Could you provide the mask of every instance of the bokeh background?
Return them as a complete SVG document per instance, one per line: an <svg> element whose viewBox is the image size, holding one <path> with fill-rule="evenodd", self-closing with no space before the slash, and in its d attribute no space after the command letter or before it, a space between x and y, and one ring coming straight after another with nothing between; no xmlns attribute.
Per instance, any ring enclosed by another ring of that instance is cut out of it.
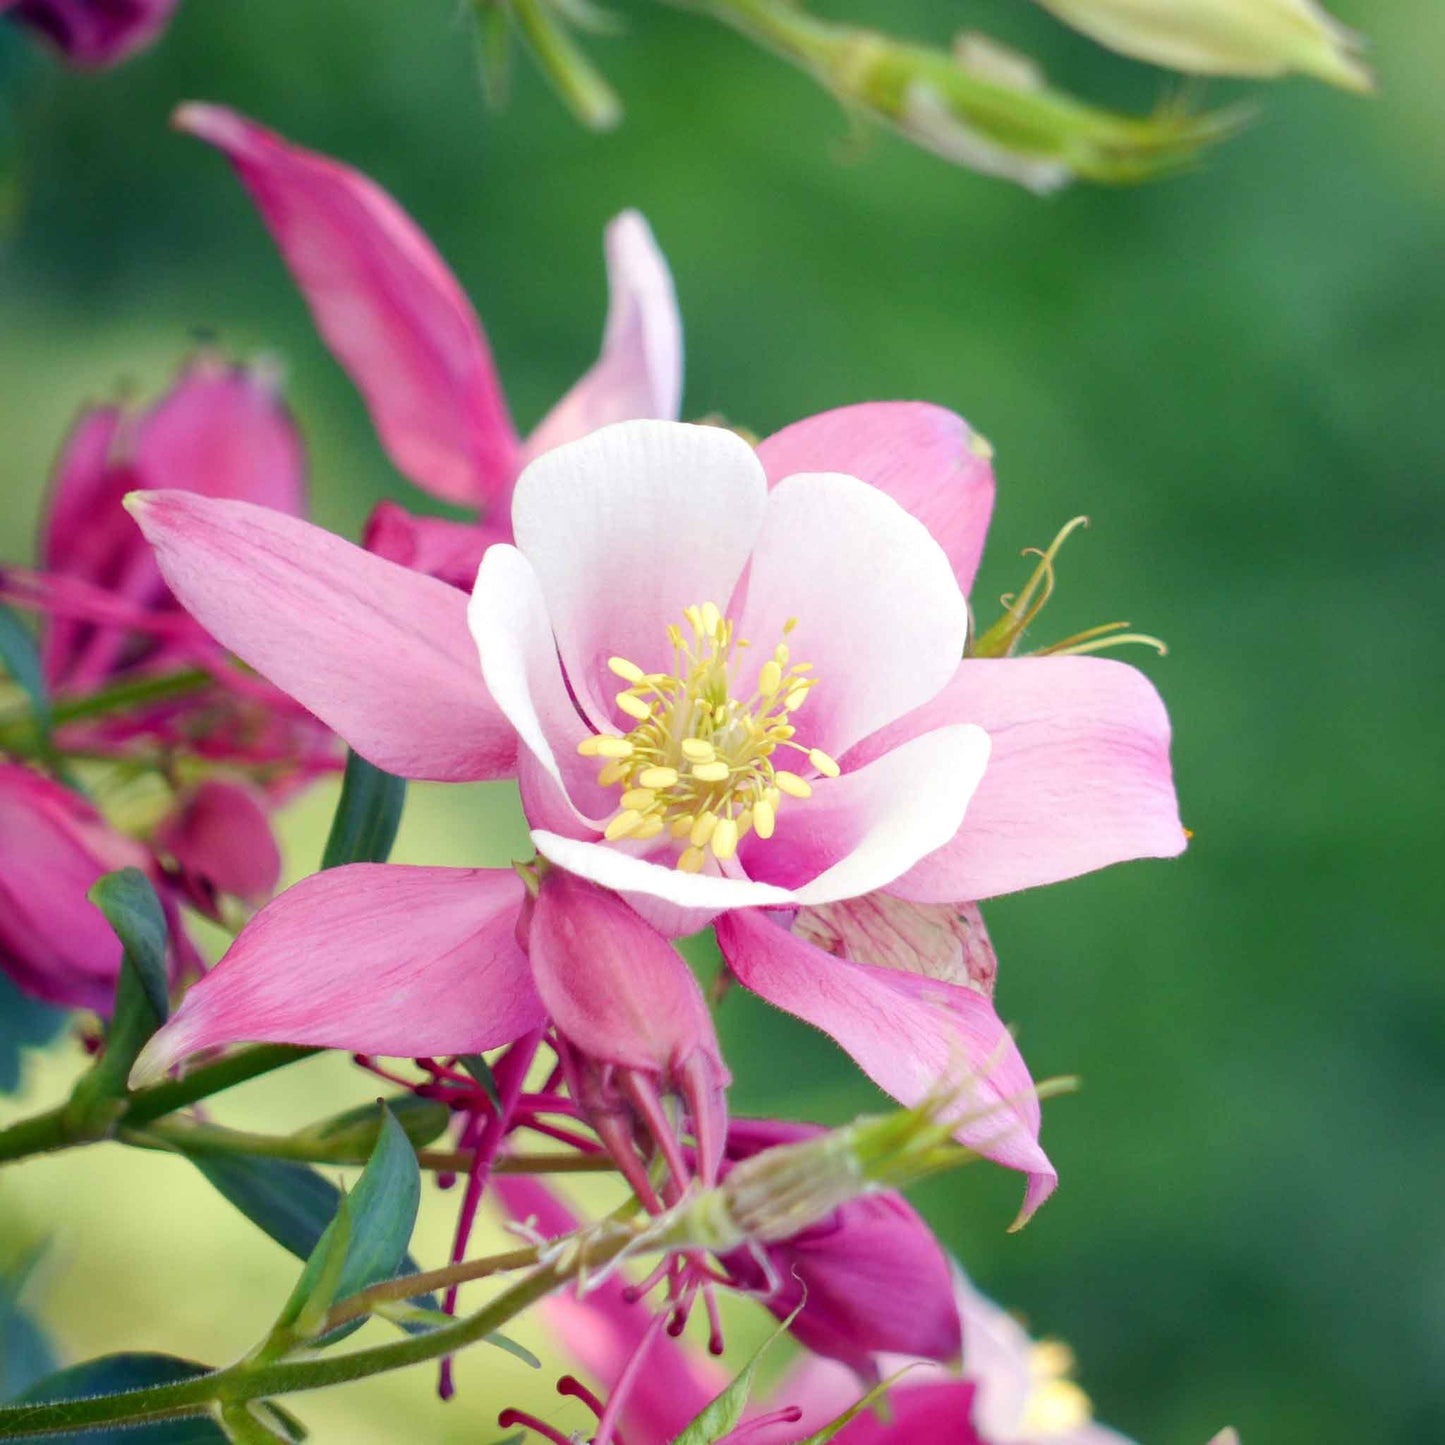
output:
<svg viewBox="0 0 1445 1445"><path fill-rule="evenodd" d="M687 414L720 413L763 432L811 411L871 397L923 397L961 409L996 444L1001 492L978 605L1021 580L1020 553L1081 511L1095 524L1066 548L1045 638L1122 616L1170 641L1168 659L1141 659L1172 705L1190 854L994 903L1000 1002L1037 1074L1080 1073L1084 1091L1048 1106L1045 1139L1064 1176L1058 1196L1022 1235L1008 1236L1018 1181L981 1167L919 1190L919 1202L980 1283L1043 1331L1072 1341L1100 1417L1152 1445L1191 1445L1232 1421L1251 1445L1445 1439L1445 970L1440 966L1442 465L1445 461L1445 150L1438 144L1445 17L1436 0L1334 6L1373 34L1382 94L1364 102L1301 82L1266 89L1256 126L1193 174L1137 192L1073 191L1044 202L859 131L802 78L702 19L639 1L619 6L629 30L593 48L628 102L626 126L605 139L581 134L525 66L504 115L484 108L468 26L455 0L189 0L156 51L104 77L69 74L0 25L8 220L0 254L0 551L25 558L56 442L82 401L162 386L198 334L281 359L312 457L316 516L351 536L379 496L418 501L383 458L358 398L324 350L248 202L220 159L165 127L178 99L221 100L365 169L394 192L434 238L478 304L520 423L533 422L595 353L604 303L599 230L620 207L641 206L672 261L688 332ZM0 1185L0 1242L52 1241L33 1296L65 1357L140 1346L223 1360L260 1332L294 1273L289 1260L176 1163L99 1149L10 1171ZM321 1441L489 1441L501 1403L545 1399L549 1381L499 1354L465 1362L461 1399L443 1409L420 1374L297 1402ZM738 1106L841 1120L876 1098L829 1042L735 993L721 1011ZM961 23L1030 45L1059 79L1098 99L1148 106L1163 78L1076 40L1019 0L894 0L873 18L941 42ZM414 789L399 856L416 861L504 861L523 847L516 810L498 789ZM344 1068L322 1062L250 1091L223 1118L304 1117L366 1095ZM313 796L287 822L292 873L315 866L330 799ZM76 1063L66 1043L30 1066L29 1101L53 1097ZM449 1204L430 1205L419 1252L440 1262Z"/></svg>

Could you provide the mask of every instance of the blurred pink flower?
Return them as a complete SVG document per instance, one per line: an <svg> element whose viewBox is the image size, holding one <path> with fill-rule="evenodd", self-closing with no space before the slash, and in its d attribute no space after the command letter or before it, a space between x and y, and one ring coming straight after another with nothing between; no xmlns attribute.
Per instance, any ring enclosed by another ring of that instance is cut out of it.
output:
<svg viewBox="0 0 1445 1445"><path fill-rule="evenodd" d="M169 22L180 0L0 0L0 13L9 12L13 18L39 32L53 43L71 65L86 69L111 67L154 43Z"/></svg>
<svg viewBox="0 0 1445 1445"><path fill-rule="evenodd" d="M517 545L489 549L470 599L276 512L171 493L139 496L133 506L173 589L216 638L323 719L376 765L404 776L452 781L517 775L537 850L558 867L616 892L663 933L689 933L712 921L733 974L765 998L830 1033L883 1089L913 1104L950 1076L972 1087L960 1140L1030 1177L1025 1214L1050 1193L1056 1177L1037 1141L1039 1110L1026 1067L991 1004L978 948L960 949L963 969L933 977L905 951L827 950L810 911L883 892L912 904L947 905L1073 876L1126 858L1173 855L1185 846L1169 769L1167 716L1151 685L1132 667L1092 658L963 659L967 586L981 549L993 485L963 422L933 407L880 404L814 418L753 449L727 430L644 421L614 425L538 457L518 482L512 512ZM482 987L453 954L461 940L433 924L384 949L367 938L382 895L369 873L351 908L345 872L302 886L328 895L326 922L313 926L301 901L263 916L155 1045L162 1064L206 1045L265 1037L398 1054L466 1051L517 1036L509 1005L532 987L514 960L505 986ZM463 887L454 870L389 870L389 905L438 920L427 893ZM324 975L297 980L292 961L343 927L349 943ZM509 882L474 905L480 915L521 902ZM776 456L811 470L781 479L767 475ZM863 479L831 471L842 449ZM975 518L964 526L945 501Z"/></svg>
<svg viewBox="0 0 1445 1445"><path fill-rule="evenodd" d="M639 418L677 419L682 399L682 338L672 279L644 218L626 211L608 225L604 239L611 295L600 358L524 440L517 435L484 333L466 296L425 235L387 193L358 171L293 145L229 109L193 102L176 111L177 127L210 143L226 155L249 190L311 309L319 331L364 396L382 443L400 472L436 498L480 513L477 524L414 516L393 502L380 504L366 528L368 550L469 589L486 546L510 539L508 508L513 483L531 457L611 422Z"/></svg>
<svg viewBox="0 0 1445 1445"><path fill-rule="evenodd" d="M174 902L152 857L142 845L110 828L89 803L66 788L22 766L6 762L0 764L0 968L23 990L47 1002L109 1013L121 960L121 946L99 909L87 900L87 891L104 874L126 866L142 869L156 883L171 919L173 973L194 964L195 957L175 917Z"/></svg>

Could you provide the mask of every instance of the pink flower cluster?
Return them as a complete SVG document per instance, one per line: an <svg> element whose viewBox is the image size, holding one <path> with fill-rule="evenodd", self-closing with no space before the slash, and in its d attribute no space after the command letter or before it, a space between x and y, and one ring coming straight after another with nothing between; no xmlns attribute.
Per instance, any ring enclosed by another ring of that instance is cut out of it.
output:
<svg viewBox="0 0 1445 1445"><path fill-rule="evenodd" d="M271 1041L419 1061L427 1092L453 1106L471 1165L457 1255L494 1164L521 1127L610 1157L646 1208L659 1213L805 1126L728 1120L728 1071L706 997L672 940L711 927L730 979L831 1037L885 1093L911 1105L951 1088L955 1139L1026 1178L1022 1223L1055 1189L1035 1086L992 997L997 966L978 901L1182 848L1164 705L1141 672L1091 655L977 656L969 599L995 498L990 448L954 413L913 401L850 406L799 422L755 445L724 427L679 423L683 348L669 273L641 217L624 213L606 233L611 299L600 358L524 442L514 429L480 323L440 257L397 205L365 177L215 107L187 105L177 123L222 150L242 178L397 467L433 495L478 513L463 524L379 508L358 547L303 520L300 448L264 379L205 360L139 420L106 408L83 417L64 455L37 573L6 572L5 593L45 610L44 671L57 699L199 669L202 687L62 728L60 751L206 765L141 843L108 827L85 800L30 762L0 771L0 942L7 971L45 997L103 1007L116 946L88 913L57 909L107 868L133 860L191 903L265 898L278 879L268 806L331 761L328 729L376 767L416 781L516 780L537 857L513 870L355 864L308 876L261 909L145 1048L138 1083L233 1043ZM895 1194L860 1197L778 1245L671 1261L642 1287L613 1283L550 1305L560 1333L610 1391L595 1438L665 1441L719 1388L712 1367L663 1338L718 1287L758 1295L820 1361L783 1383L776 1405L728 1438L778 1441L849 1406L863 1382L926 1360L894 1389L891 1421L862 1415L840 1440L1097 1443L1117 1438L1076 1413L1052 1433L1029 1424L1038 1384L1027 1339L960 1279L920 1218ZM548 1235L571 1228L562 1206L537 1188L496 1184L506 1206ZM469 1082L465 1059L504 1046L491 1093ZM540 1090L527 1080L544 1047L554 1060ZM664 1309L636 1304L662 1284Z"/></svg>

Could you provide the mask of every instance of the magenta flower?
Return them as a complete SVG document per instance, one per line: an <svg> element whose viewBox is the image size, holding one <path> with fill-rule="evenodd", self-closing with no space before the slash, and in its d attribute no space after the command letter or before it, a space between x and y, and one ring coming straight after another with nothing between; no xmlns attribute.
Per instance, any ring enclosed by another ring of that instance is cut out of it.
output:
<svg viewBox="0 0 1445 1445"><path fill-rule="evenodd" d="M383 445L401 473L441 500L479 512L479 525L415 516L393 503L380 504L367 526L366 546L380 555L469 589L487 544L510 539L508 508L513 483L527 462L542 452L611 422L641 418L677 419L682 397L682 337L672 280L645 220L634 211L623 212L606 228L605 247L611 295L600 358L524 440L517 435L484 332L466 296L425 235L390 196L365 176L329 158L300 149L229 109L190 103L175 113L177 127L214 145L228 157L251 194L308 303L321 335L362 392Z"/></svg>
<svg viewBox="0 0 1445 1445"><path fill-rule="evenodd" d="M1026 1213L1050 1193L1056 1176L1037 1142L1039 1111L1023 1061L976 976L929 977L895 956L843 957L820 948L808 911L884 892L912 903L945 905L1060 879L1127 858L1174 854L1184 847L1169 770L1167 715L1148 681L1122 664L1079 656L961 661L968 621L960 580L971 581L992 499L991 477L958 418L928 406L874 405L814 418L753 450L727 430L656 422L620 423L538 457L518 483L512 511L517 544L489 549L471 599L281 514L176 494L145 494L133 506L173 590L216 638L315 713L380 768L440 781L517 776L538 851L558 867L617 892L665 934L715 925L725 957L743 984L833 1036L885 1090L912 1104L950 1077L972 1082L961 1140L1030 1177ZM153 1043L149 1065L161 1069L196 1048L245 1039L280 1039L400 1055L465 1052L505 1041L538 1021L532 978L518 952L479 941L509 934L521 884L451 869L341 870L301 885L265 912ZM777 457L806 471L768 484ZM831 471L842 451L863 479ZM943 501L949 496L976 520L965 527ZM407 920L380 926L383 907Z"/></svg>
<svg viewBox="0 0 1445 1445"><path fill-rule="evenodd" d="M0 13L8 12L18 21L45 35L71 64L83 69L104 68L115 65L155 42L169 22L180 0L0 0Z"/></svg>
<svg viewBox="0 0 1445 1445"><path fill-rule="evenodd" d="M121 960L121 945L98 908L85 898L89 888L104 874L123 867L141 868L157 883L172 921L173 969L194 964L194 956L174 917L174 904L151 856L143 846L113 830L85 800L58 784L14 763L0 763L0 968L23 990L49 1003L109 1013Z"/></svg>

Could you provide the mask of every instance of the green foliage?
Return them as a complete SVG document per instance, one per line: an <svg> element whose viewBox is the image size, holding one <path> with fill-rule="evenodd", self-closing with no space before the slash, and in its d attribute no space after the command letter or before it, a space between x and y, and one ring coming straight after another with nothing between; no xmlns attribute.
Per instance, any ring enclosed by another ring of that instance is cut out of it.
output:
<svg viewBox="0 0 1445 1445"><path fill-rule="evenodd" d="M169 1355L144 1353L119 1353L78 1364L45 1378L21 1396L16 1403L33 1404L110 1395L193 1379L210 1372L208 1367ZM122 1428L100 1428L65 1434L61 1439L92 1445L219 1445L228 1437L209 1416L197 1416ZM14 1437L23 1445L38 1445L43 1437Z"/></svg>
<svg viewBox="0 0 1445 1445"><path fill-rule="evenodd" d="M757 1369L764 1356L785 1332L798 1312L796 1308L762 1343L735 1377L688 1425L676 1438L672 1445L710 1445L722 1439L740 1424L748 1403Z"/></svg>
<svg viewBox="0 0 1445 1445"><path fill-rule="evenodd" d="M320 866L325 869L356 862L385 862L390 854L400 822L406 795L406 782L376 767L354 752L348 752L342 791Z"/></svg>
<svg viewBox="0 0 1445 1445"><path fill-rule="evenodd" d="M41 747L47 746L52 722L50 699L34 637L10 606L0 604L0 666L23 691L29 699L33 724Z"/></svg>
<svg viewBox="0 0 1445 1445"><path fill-rule="evenodd" d="M24 994L0 972L0 1094L12 1093L20 1086L23 1050L42 1046L52 1040L63 1026L66 1015L63 1010L46 1005Z"/></svg>

